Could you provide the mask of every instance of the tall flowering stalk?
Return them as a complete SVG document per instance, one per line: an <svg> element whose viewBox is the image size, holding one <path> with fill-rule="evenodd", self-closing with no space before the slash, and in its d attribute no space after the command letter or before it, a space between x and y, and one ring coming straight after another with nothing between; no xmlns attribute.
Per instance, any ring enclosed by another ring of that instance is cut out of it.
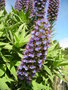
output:
<svg viewBox="0 0 68 90"><path fill-rule="evenodd" d="M17 75L19 80L27 80L25 81L30 82L35 75L36 73L37 72L42 69L42 64L44 64L44 62L46 59L47 51L50 45L51 32L50 28L51 30L51 22L55 21L57 16L58 10L59 0L51 0L49 1L48 12L48 21L46 21L44 17L45 15L45 5L47 0L35 0L33 1L33 0L29 0L28 5L27 3L27 8L28 8L34 11L35 18L34 23L34 28L32 32L30 40L25 49L24 56L22 60L20 65L17 70ZM55 12L53 8L53 6L56 10ZM53 3L51 2L54 2L54 5L52 6ZM33 7L33 9L30 8ZM31 1L33 2L31 2L29 1ZM32 3L32 5L30 4ZM57 6L56 4L57 2ZM53 13L54 11L54 15Z"/></svg>
<svg viewBox="0 0 68 90"><path fill-rule="evenodd" d="M51 24L57 19L59 7L59 0L49 0L48 13L48 19Z"/></svg>
<svg viewBox="0 0 68 90"><path fill-rule="evenodd" d="M48 48L50 43L50 24L43 19L39 20L37 20L35 24L34 29L32 32L31 38L29 42L26 47L24 54L24 56L19 67L18 68L17 73L18 79L22 80L26 80L27 82L33 80L31 79L35 76L36 72L37 72L42 69L42 65L46 59L47 51Z"/></svg>
<svg viewBox="0 0 68 90"><path fill-rule="evenodd" d="M4 8L5 6L5 0L0 0L0 10Z"/></svg>

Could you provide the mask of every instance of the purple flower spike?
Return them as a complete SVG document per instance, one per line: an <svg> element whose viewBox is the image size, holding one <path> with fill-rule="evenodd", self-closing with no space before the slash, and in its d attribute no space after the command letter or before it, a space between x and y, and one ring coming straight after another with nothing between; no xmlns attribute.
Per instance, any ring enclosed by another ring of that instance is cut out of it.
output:
<svg viewBox="0 0 68 90"><path fill-rule="evenodd" d="M45 14L44 12L45 10L45 5L47 0L43 1L44 0L35 0L35 10L36 8L35 12L38 19L43 18L44 18ZM40 27L40 24L39 25Z"/></svg>
<svg viewBox="0 0 68 90"><path fill-rule="evenodd" d="M53 23L57 18L58 13L59 9L59 0L49 0L48 13L48 19L50 23Z"/></svg>
<svg viewBox="0 0 68 90"><path fill-rule="evenodd" d="M27 82L33 80L31 79L35 76L36 72L42 69L42 65L46 59L47 52L50 39L51 38L46 38L48 37L47 34L49 34L49 27L47 22L44 21L46 20L41 19L39 22L35 23L34 31L33 31L31 35L32 35L28 44L27 44L23 59L21 62L21 63L20 67L22 64L22 68L20 70L18 67L18 71L23 73L24 74L20 77L24 77L24 78ZM44 23L47 27L44 29ZM19 74L16 75L19 76ZM38 26L41 25L43 26ZM37 30L36 28L37 26Z"/></svg>

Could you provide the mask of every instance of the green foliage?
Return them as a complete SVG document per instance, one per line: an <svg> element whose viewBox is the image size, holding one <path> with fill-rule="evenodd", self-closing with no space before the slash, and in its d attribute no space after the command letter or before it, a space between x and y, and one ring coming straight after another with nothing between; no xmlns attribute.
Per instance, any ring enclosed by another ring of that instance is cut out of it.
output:
<svg viewBox="0 0 68 90"><path fill-rule="evenodd" d="M63 50L64 57L67 61L68 59L68 48L65 48L65 50Z"/></svg>
<svg viewBox="0 0 68 90"><path fill-rule="evenodd" d="M28 31L28 28L31 28L29 27L28 26L29 22L29 17L28 19L27 15L24 14L22 10L20 13L20 15L16 10L16 13L13 9L12 12L11 12L8 14L4 14L4 11L1 11L0 14L1 12L0 17L0 84L4 83L3 84L5 85L5 87L1 87L1 85L0 85L0 89L5 90L5 89L9 90L9 88L13 89L16 88L12 86L16 84L11 82L17 82L17 75L16 71L17 67L20 63L20 61L22 58L22 53L24 50L25 45L26 45L30 38L30 33L28 33L32 31ZM2 79L4 81L1 83ZM7 80L6 78L7 75Z"/></svg>
<svg viewBox="0 0 68 90"><path fill-rule="evenodd" d="M29 17L29 13L24 14L23 11L19 12L15 11L12 8L12 10L9 14L5 13L3 12L5 11L0 11L0 90L52 90L54 78L56 75L61 78L61 79L65 81L64 77L63 76L68 74L64 72L63 71L62 67L68 65L68 61L64 60L64 55L62 54L62 50L59 45L57 41L53 41L48 51L48 53L47 60L45 61L41 71L37 73L35 77L32 82L32 84L28 85L24 82L22 82L22 85L17 79L17 75L16 73L17 65L18 67L23 56L23 52L25 49L25 47L28 42L30 38L30 34L33 28L32 21Z"/></svg>

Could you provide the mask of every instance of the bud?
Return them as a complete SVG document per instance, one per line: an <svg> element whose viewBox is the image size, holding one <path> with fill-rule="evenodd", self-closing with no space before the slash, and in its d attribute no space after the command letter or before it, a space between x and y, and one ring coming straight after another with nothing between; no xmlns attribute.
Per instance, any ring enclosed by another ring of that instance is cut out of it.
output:
<svg viewBox="0 0 68 90"><path fill-rule="evenodd" d="M59 0L49 0L48 13L48 19L50 23L53 23L57 18L59 7Z"/></svg>

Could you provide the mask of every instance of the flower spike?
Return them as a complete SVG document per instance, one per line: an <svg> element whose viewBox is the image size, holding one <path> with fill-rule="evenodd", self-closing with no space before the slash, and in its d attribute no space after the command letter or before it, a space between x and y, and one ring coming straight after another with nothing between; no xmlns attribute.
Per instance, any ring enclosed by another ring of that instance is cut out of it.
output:
<svg viewBox="0 0 68 90"><path fill-rule="evenodd" d="M15 3L15 9L20 11L23 7L24 12L27 7L26 6L27 2L26 1L28 0L16 0Z"/></svg>
<svg viewBox="0 0 68 90"><path fill-rule="evenodd" d="M48 13L47 18L48 16L48 20L51 24L52 23L57 19L59 7L59 0L49 0Z"/></svg>
<svg viewBox="0 0 68 90"><path fill-rule="evenodd" d="M43 19L39 20L38 19L35 23L35 27L33 31L32 30L32 34L29 42L26 47L24 54L24 56L19 67L18 66L17 73L18 78L19 80L23 79L21 80L26 80L27 82L31 82L32 78L35 76L36 72L37 72L42 69L42 65L44 62L46 58L47 52L50 42L50 36L49 38L50 34L50 24L48 23ZM45 27L46 25L46 29ZM37 30L36 28L37 26Z"/></svg>

